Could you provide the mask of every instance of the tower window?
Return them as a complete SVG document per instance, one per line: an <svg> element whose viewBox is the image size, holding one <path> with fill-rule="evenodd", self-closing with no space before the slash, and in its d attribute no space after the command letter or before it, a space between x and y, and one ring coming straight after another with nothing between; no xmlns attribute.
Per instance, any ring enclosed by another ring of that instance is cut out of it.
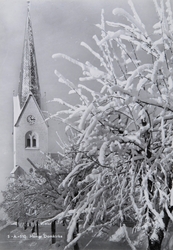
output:
<svg viewBox="0 0 173 250"><path fill-rule="evenodd" d="M32 146L35 147L36 147L36 139L35 135L33 135L32 140Z"/></svg>
<svg viewBox="0 0 173 250"><path fill-rule="evenodd" d="M38 148L38 137L37 133L30 131L28 131L25 136L25 147L28 148Z"/></svg>
<svg viewBox="0 0 173 250"><path fill-rule="evenodd" d="M27 143L26 147L30 147L31 146L30 139L31 138L27 138L26 145Z"/></svg>

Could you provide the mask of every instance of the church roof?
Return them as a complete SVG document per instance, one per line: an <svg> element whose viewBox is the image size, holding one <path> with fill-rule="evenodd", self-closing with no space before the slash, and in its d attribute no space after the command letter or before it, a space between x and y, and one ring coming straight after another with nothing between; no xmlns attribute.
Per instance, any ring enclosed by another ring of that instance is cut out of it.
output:
<svg viewBox="0 0 173 250"><path fill-rule="evenodd" d="M21 111L20 107L19 100L18 96L13 96L13 101L14 111L13 116L14 114L13 119L13 123L14 121L13 125L16 123Z"/></svg>
<svg viewBox="0 0 173 250"><path fill-rule="evenodd" d="M27 98L30 91L31 91L35 98L40 108L40 97L41 99L40 91L39 80L38 75L36 58L33 33L31 21L30 17L29 2L28 4L27 17L25 33L23 51L21 68L20 77L19 87L18 91L20 103L20 108L22 108Z"/></svg>

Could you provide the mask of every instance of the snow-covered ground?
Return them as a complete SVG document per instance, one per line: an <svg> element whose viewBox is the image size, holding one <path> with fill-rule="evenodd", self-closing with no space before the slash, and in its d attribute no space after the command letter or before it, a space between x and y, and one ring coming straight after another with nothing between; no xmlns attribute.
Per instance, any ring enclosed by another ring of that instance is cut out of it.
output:
<svg viewBox="0 0 173 250"><path fill-rule="evenodd" d="M57 236L63 236L61 237L57 237L57 243L53 245L51 243L51 238L49 237L44 237L44 234L48 236L50 236L50 226L41 226L40 229L40 236L43 236L41 237L36 237L36 235L33 235L33 237L30 237L31 233L31 228L24 230L20 228L18 228L14 225L9 225L11 226L8 226L4 229L0 231L0 250L30 250L28 249L37 250L55 250L53 249L63 250L64 245L63 241L64 231L62 227L57 227ZM115 250L129 250L129 246L124 242L110 242L106 241L103 239L98 238L90 239L92 238L88 235L81 240L79 244L81 250Z"/></svg>

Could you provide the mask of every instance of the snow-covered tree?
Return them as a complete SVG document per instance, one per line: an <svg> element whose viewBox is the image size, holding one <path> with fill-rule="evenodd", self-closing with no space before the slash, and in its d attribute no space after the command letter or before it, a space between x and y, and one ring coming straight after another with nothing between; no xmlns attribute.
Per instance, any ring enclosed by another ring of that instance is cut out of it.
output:
<svg viewBox="0 0 173 250"><path fill-rule="evenodd" d="M54 54L53 58L64 58L80 67L83 75L78 79L82 82L78 85L67 79L56 70L55 73L61 82L70 87L70 93L79 96L79 103L75 105L70 104L58 98L54 100L68 107L54 115L67 125L65 131L73 136L74 144L67 151L66 157L73 158L71 171L58 188L66 190L67 196L65 201L68 206L61 217L65 217L70 211L71 214L67 239L70 245L75 243L83 234L89 231L95 231L100 235L116 224L120 227L119 232L125 236L132 249L136 249L136 242L131 241L126 225L128 220L134 221L134 229L143 233L148 239L148 250L159 250L170 219L173 220L170 204L170 194L172 186L172 161L173 156L172 143L173 128L172 124L173 112L173 20L170 0L153 0L158 19L154 26L152 36L148 34L145 26L138 15L132 2L128 1L132 14L127 13L124 9L117 8L113 10L114 21L104 21L104 10L101 15L101 24L97 25L101 32L101 37L93 36L97 47L93 49L84 42L80 43L93 55L95 65L89 62L83 63L62 54ZM77 237L73 240L73 234L78 222L82 217L83 222ZM124 23L118 21L118 16L124 16ZM86 85L86 81L91 81L93 88ZM108 238L113 241L117 232ZM75 186L75 197L70 196ZM56 218L61 218L59 214Z"/></svg>
<svg viewBox="0 0 173 250"><path fill-rule="evenodd" d="M20 221L24 222L27 220L26 209L25 209L23 197L22 192L22 186L21 179L19 179L18 182L19 185L16 184L18 183L9 183L6 191L2 191L3 197L4 199L2 203L0 204L8 216L8 218L12 221L18 221L20 217Z"/></svg>
<svg viewBox="0 0 173 250"><path fill-rule="evenodd" d="M63 211L63 201L62 194L58 192L58 186L67 174L67 171L62 169L58 163L54 162L49 156L43 167L36 167L35 164L28 159L34 169L28 174L22 175L17 178L12 182L8 183L7 190L2 192L4 199L2 203L0 204L1 206L7 214L9 218L13 221L27 222L27 221L50 218L55 214Z"/></svg>

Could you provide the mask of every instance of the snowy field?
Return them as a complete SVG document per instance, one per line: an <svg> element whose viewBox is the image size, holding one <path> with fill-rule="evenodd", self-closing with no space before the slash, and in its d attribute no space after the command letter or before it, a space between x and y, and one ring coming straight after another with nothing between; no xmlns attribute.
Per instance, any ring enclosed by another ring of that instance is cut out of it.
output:
<svg viewBox="0 0 173 250"><path fill-rule="evenodd" d="M37 250L51 250L55 249L62 250L64 245L63 246L63 241L64 231L57 227L57 235L58 235L62 236L57 238L57 243L53 246L51 243L51 239L47 237L33 238L30 237L31 232L31 228L28 228L27 231L12 225L0 231L0 250L30 250L28 249ZM96 238L92 240L91 237L87 236L89 237L85 237L81 240L79 244L80 246L80 250L129 250L129 246L125 243L124 242L118 243L110 242L103 240L105 239L100 239ZM50 235L50 226L43 226L45 227L40 227L40 235ZM143 250L142 247L141 250Z"/></svg>
<svg viewBox="0 0 173 250"><path fill-rule="evenodd" d="M64 227L60 226L56 226L56 234L57 238L56 240L56 244L52 245L50 235L51 237L50 225L39 226L39 233L40 237L36 237L36 234L31 234L31 226L26 230L21 229L23 228L18 228L14 225L10 225L0 231L0 250L56 250L64 250L64 244L65 232ZM102 238L94 238L94 239L90 236L85 236L79 242L80 250L131 250L127 243L123 241L119 242L111 242L106 240ZM165 248L168 243L168 239L166 236L163 242L162 250L165 250ZM172 236L173 234L173 228L172 223L169 228L169 235ZM136 249L138 250L146 250L146 246L143 245ZM72 248L68 250L74 250ZM44 235L47 236L48 237L44 237Z"/></svg>

